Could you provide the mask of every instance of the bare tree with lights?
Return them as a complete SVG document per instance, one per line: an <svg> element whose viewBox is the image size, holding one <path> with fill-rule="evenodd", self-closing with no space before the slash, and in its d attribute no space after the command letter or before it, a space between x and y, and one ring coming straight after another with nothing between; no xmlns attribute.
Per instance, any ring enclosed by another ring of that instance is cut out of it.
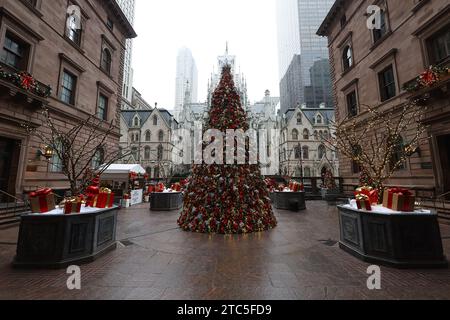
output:
<svg viewBox="0 0 450 320"><path fill-rule="evenodd" d="M108 138L116 129L113 121L106 123L93 115L77 123L71 128L65 128L57 126L55 121L51 116L48 109L42 110L43 122L42 126L37 128L34 125L28 124L23 125L29 135L35 137L45 146L46 152L46 156L50 164L56 158L61 169L61 173L65 175L69 181L71 194L76 195L82 194L96 176L100 176L109 166L119 160L131 155L129 148L123 150L118 146L107 142Z"/></svg>
<svg viewBox="0 0 450 320"><path fill-rule="evenodd" d="M422 123L426 108L419 106L413 102L409 102L386 111L369 106L365 106L368 112L360 115L358 119L346 118L333 124L332 136L324 141L327 147L351 160L363 170L373 182L373 186L381 191L384 189L386 181L390 179L396 171L403 167L408 160L417 152L426 132L426 126Z"/></svg>

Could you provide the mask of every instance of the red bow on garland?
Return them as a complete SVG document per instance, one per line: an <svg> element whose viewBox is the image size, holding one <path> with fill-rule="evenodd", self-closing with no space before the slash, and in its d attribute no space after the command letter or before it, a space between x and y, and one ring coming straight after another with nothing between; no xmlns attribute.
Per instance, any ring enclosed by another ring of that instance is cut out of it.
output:
<svg viewBox="0 0 450 320"><path fill-rule="evenodd" d="M33 77L30 74L23 72L19 74L20 82L21 87L27 90L29 90L33 87L35 86L35 81Z"/></svg>

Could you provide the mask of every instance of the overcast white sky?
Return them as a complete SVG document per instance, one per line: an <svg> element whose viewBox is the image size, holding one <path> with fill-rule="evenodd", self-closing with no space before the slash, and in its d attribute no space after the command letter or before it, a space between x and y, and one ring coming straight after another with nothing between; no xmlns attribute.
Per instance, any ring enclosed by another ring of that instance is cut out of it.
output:
<svg viewBox="0 0 450 320"><path fill-rule="evenodd" d="M173 110L175 97L176 58L178 49L183 46L190 48L196 61L199 74L199 86L198 99L202 102L206 100L206 91L208 79L217 62L217 56L224 53L226 40L229 42L230 54L236 55L242 72L246 75L250 100L254 102L263 99L265 89L270 89L272 96L279 96L277 37L276 12L276 0L137 0L135 28L139 36L134 42L133 62L135 87L151 105L158 101L158 106Z"/></svg>

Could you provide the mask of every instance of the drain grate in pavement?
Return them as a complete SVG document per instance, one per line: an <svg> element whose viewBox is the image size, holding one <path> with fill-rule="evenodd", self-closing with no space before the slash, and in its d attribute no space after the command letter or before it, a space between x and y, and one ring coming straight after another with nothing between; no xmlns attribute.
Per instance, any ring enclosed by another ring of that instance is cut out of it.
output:
<svg viewBox="0 0 450 320"><path fill-rule="evenodd" d="M132 241L128 240L124 240L120 241L121 244L126 247L133 246L134 244Z"/></svg>
<svg viewBox="0 0 450 320"><path fill-rule="evenodd" d="M338 242L330 239L326 240L318 240L318 241L327 246L331 247L335 246Z"/></svg>

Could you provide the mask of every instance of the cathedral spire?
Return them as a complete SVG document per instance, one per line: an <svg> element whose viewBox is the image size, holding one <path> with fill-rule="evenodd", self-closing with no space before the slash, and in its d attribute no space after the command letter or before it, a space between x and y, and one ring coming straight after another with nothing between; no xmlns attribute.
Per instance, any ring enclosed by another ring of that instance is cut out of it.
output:
<svg viewBox="0 0 450 320"><path fill-rule="evenodd" d="M228 42L227 40L226 42L226 55L228 56L229 51Z"/></svg>

